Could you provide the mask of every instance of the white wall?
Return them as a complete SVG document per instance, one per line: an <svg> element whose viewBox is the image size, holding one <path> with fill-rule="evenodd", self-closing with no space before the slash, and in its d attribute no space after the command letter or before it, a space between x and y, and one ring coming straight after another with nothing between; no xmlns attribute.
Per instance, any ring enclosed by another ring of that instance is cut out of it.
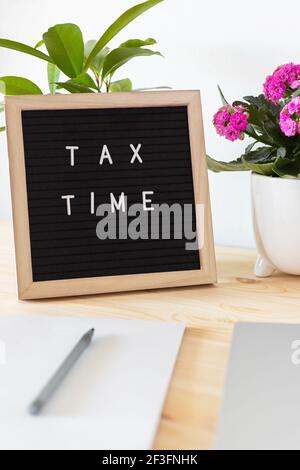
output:
<svg viewBox="0 0 300 470"><path fill-rule="evenodd" d="M169 85L176 89L201 88L207 152L218 159L230 160L239 155L246 143L230 143L217 136L211 123L212 116L220 103L216 87L219 82L229 100L237 99L245 95L260 93L265 76L279 64L290 61L300 62L299 35L299 21L300 7L299 0L290 0L287 5L278 1L262 1L242 2L238 0L217 1L183 0L166 0L131 24L111 43L117 45L124 39L138 37L155 37L159 43L157 47L166 58L137 58L123 68L119 74L120 78L128 76L133 79L135 87L146 87L160 85ZM81 27L85 39L98 38L107 26L122 12L140 0L91 0L84 2L77 0L0 0L0 36L34 44L48 27L56 23L75 22ZM245 246L253 245L250 204L250 179L248 173L221 174L210 174L210 181L215 237L216 243ZM11 51L0 49L0 75L21 75L31 79L46 89L45 64L34 58ZM10 218L9 187L5 135L0 135L0 218Z"/></svg>

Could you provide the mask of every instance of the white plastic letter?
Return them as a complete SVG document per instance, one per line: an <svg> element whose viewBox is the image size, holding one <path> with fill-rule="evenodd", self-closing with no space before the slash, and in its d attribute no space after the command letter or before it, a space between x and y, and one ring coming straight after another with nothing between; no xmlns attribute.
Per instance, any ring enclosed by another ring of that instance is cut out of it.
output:
<svg viewBox="0 0 300 470"><path fill-rule="evenodd" d="M110 155L107 145L103 145L100 159L99 164L102 165L104 159L107 159L112 166L113 162L113 161Z"/></svg>
<svg viewBox="0 0 300 470"><path fill-rule="evenodd" d="M94 214L95 212L95 205L94 196L94 192L91 192L90 195L90 208L91 214Z"/></svg>
<svg viewBox="0 0 300 470"><path fill-rule="evenodd" d="M73 166L74 166L75 162L74 161L74 152L75 150L79 150L79 147L77 146L66 146L65 148L66 150L70 150L70 165Z"/></svg>
<svg viewBox="0 0 300 470"><path fill-rule="evenodd" d="M111 203L111 210L113 214L115 211L115 209L120 210L121 208L122 212L124 212L126 211L126 207L125 198L124 192L123 191L119 197L119 201L116 200L113 193L110 193Z"/></svg>
<svg viewBox="0 0 300 470"><path fill-rule="evenodd" d="M133 144L130 144L130 147L133 152L133 155L130 162L132 164L134 163L135 159L139 159L137 160L141 163L143 163L143 161L139 154L140 149L142 144L137 144L139 145L135 148Z"/></svg>
<svg viewBox="0 0 300 470"><path fill-rule="evenodd" d="M143 202L143 210L146 211L153 211L154 209L154 207L150 206L151 207L147 207L147 203L152 203L152 200L148 198L147 199L147 195L152 195L155 193L152 191L144 191L142 192Z"/></svg>
<svg viewBox="0 0 300 470"><path fill-rule="evenodd" d="M71 199L74 199L75 197L75 195L65 195L61 196L61 200L62 199L67 201L67 215L70 216L71 214Z"/></svg>

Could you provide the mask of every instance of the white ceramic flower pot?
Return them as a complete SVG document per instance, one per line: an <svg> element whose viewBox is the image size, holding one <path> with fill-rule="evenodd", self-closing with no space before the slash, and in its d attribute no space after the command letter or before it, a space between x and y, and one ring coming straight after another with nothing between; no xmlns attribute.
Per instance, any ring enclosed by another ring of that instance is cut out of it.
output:
<svg viewBox="0 0 300 470"><path fill-rule="evenodd" d="M259 254L255 268L255 275L262 277L270 276L277 269L283 272L293 274L300 275L300 181L296 179L268 177L252 173L252 199L253 219L254 229L257 247Z"/></svg>

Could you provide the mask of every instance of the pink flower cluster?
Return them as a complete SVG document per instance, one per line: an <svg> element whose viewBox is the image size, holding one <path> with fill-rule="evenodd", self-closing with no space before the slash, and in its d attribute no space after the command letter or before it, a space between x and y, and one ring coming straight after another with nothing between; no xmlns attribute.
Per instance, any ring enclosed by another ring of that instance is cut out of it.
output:
<svg viewBox="0 0 300 470"><path fill-rule="evenodd" d="M291 137L297 135L295 134L300 134L300 95L289 102L289 103L284 106L280 114L280 127L282 131L286 136Z"/></svg>
<svg viewBox="0 0 300 470"><path fill-rule="evenodd" d="M267 99L275 104L278 104L279 100L285 97L294 90L300 88L300 65L298 64L289 63L280 66L274 71L272 75L268 76L267 77L263 86L264 90L264 94Z"/></svg>
<svg viewBox="0 0 300 470"><path fill-rule="evenodd" d="M225 105L220 108L213 118L213 123L216 129L217 133L221 136L223 136L230 141L234 141L238 139L242 140L244 137L244 131L246 130L248 123L248 114L243 106L237 106Z"/></svg>

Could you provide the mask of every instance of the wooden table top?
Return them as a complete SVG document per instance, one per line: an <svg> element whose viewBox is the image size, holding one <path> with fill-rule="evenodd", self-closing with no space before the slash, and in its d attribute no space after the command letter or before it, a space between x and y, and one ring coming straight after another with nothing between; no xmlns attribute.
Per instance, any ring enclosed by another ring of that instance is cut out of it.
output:
<svg viewBox="0 0 300 470"><path fill-rule="evenodd" d="M299 277L286 275L279 273L270 278L258 279L253 275L253 267L255 260L255 251L235 248L217 247L217 252L218 285L144 291L46 300L18 301L17 296L12 228L10 223L2 222L0 226L0 285L1 313L30 314L74 315L105 316L131 319L184 321L187 327L154 445L156 449L207 449L212 447L217 423L233 326L236 321L281 322L300 323L300 300Z"/></svg>

